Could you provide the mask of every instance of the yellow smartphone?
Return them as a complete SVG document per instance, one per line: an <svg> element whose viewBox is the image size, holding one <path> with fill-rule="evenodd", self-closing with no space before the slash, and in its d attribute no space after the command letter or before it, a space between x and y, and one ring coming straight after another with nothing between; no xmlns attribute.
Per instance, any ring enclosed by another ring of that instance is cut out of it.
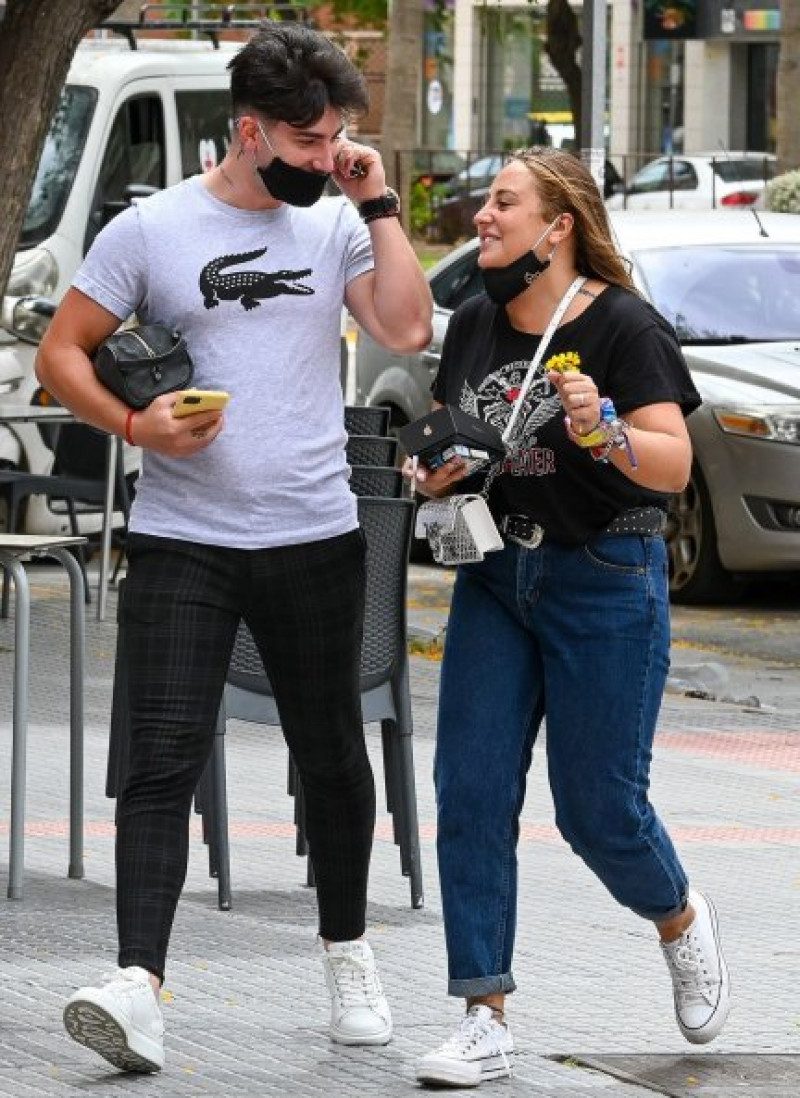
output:
<svg viewBox="0 0 800 1098"><path fill-rule="evenodd" d="M212 410L222 410L228 403L230 396L229 392L218 390L209 390L189 389L177 393L177 401L173 408L173 417L182 417Z"/></svg>

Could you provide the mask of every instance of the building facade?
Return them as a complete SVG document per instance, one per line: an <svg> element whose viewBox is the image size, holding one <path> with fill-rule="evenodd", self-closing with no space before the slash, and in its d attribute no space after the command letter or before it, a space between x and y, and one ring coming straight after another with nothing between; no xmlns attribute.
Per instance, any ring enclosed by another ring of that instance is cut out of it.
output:
<svg viewBox="0 0 800 1098"><path fill-rule="evenodd" d="M696 152L729 149L775 152L776 79L780 36L780 0L645 0L641 3L614 2L610 35L610 82L611 148L616 153L655 152Z"/></svg>
<svg viewBox="0 0 800 1098"><path fill-rule="evenodd" d="M612 154L645 156L667 151L693 152L726 149L775 151L775 89L780 33L780 0L608 0L607 145ZM420 90L420 142L423 146L464 150L497 150L546 139L559 146L574 140L566 88L545 53L545 5L518 0L447 0L445 14L432 4L426 16L422 86ZM573 3L577 16L582 17L582 3Z"/></svg>

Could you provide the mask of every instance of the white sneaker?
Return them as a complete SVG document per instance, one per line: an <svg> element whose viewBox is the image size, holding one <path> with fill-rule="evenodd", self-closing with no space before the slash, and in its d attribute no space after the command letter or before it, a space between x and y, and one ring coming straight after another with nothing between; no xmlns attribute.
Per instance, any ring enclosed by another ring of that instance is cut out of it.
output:
<svg viewBox="0 0 800 1098"><path fill-rule="evenodd" d="M675 942L661 944L673 983L676 1018L681 1032L688 1041L695 1044L704 1044L713 1040L721 1031L730 1010L730 984L728 970L721 948L717 915L713 904L704 894L690 890L687 898L695 913L695 920Z"/></svg>
<svg viewBox="0 0 800 1098"><path fill-rule="evenodd" d="M439 1048L423 1057L417 1066L416 1077L419 1082L457 1087L476 1086L484 1081L511 1075L514 1057L514 1045L510 1030L493 1017L491 1008L485 1005L475 1005L469 1010L452 1036Z"/></svg>
<svg viewBox="0 0 800 1098"><path fill-rule="evenodd" d="M327 949L321 943L322 959L326 983L331 996L330 1036L333 1041L347 1045L383 1045L389 1042L392 1034L392 1023L390 1010L382 989L371 948L364 939L340 943L331 943Z"/></svg>
<svg viewBox="0 0 800 1098"><path fill-rule="evenodd" d="M144 968L134 966L120 969L102 985L82 988L71 996L64 1009L64 1025L73 1039L96 1052L122 1071L151 1073L161 1070L165 1061L163 1037L164 1029L162 1015L150 982L150 974Z"/></svg>

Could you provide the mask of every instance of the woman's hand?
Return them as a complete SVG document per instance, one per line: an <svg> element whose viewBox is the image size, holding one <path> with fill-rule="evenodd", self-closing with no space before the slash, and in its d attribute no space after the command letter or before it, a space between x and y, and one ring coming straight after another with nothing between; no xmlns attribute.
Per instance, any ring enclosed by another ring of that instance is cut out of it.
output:
<svg viewBox="0 0 800 1098"><path fill-rule="evenodd" d="M547 372L550 382L557 390L569 422L567 427L578 436L589 434L597 425L601 418L600 397L596 386L592 378L576 370L572 370L565 372L553 370Z"/></svg>
<svg viewBox="0 0 800 1098"><path fill-rule="evenodd" d="M467 471L463 459L459 457L453 457L442 466L434 471L423 464L417 464L415 475L414 470L414 459L407 458L402 469L403 476L410 481L416 474L416 489L418 493L429 497L436 498L449 495L456 484L465 477Z"/></svg>
<svg viewBox="0 0 800 1098"><path fill-rule="evenodd" d="M199 412L193 416L173 417L172 410L177 398L176 392L159 396L147 407L134 415L131 424L131 435L136 445L171 457L183 458L192 456L211 444L223 428L225 415L219 411Z"/></svg>

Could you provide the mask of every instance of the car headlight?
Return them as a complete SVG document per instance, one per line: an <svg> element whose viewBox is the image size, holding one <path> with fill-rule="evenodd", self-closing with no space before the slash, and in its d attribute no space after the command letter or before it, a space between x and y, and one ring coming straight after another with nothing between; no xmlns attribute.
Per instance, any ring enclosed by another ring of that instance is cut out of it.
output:
<svg viewBox="0 0 800 1098"><path fill-rule="evenodd" d="M14 301L11 313L11 323L10 328L14 335L27 342L38 344L43 337L49 323L56 310L56 304L50 299L45 297L27 296Z"/></svg>
<svg viewBox="0 0 800 1098"><path fill-rule="evenodd" d="M54 291L58 282L58 268L54 257L45 248L36 248L17 255L5 292L9 297L22 297L30 295L41 296L50 296Z"/></svg>
<svg viewBox="0 0 800 1098"><path fill-rule="evenodd" d="M800 406L795 405L769 407L765 406L754 409L734 409L718 408L713 410L714 417L723 431L747 437L765 439L770 441L794 444L800 444Z"/></svg>

